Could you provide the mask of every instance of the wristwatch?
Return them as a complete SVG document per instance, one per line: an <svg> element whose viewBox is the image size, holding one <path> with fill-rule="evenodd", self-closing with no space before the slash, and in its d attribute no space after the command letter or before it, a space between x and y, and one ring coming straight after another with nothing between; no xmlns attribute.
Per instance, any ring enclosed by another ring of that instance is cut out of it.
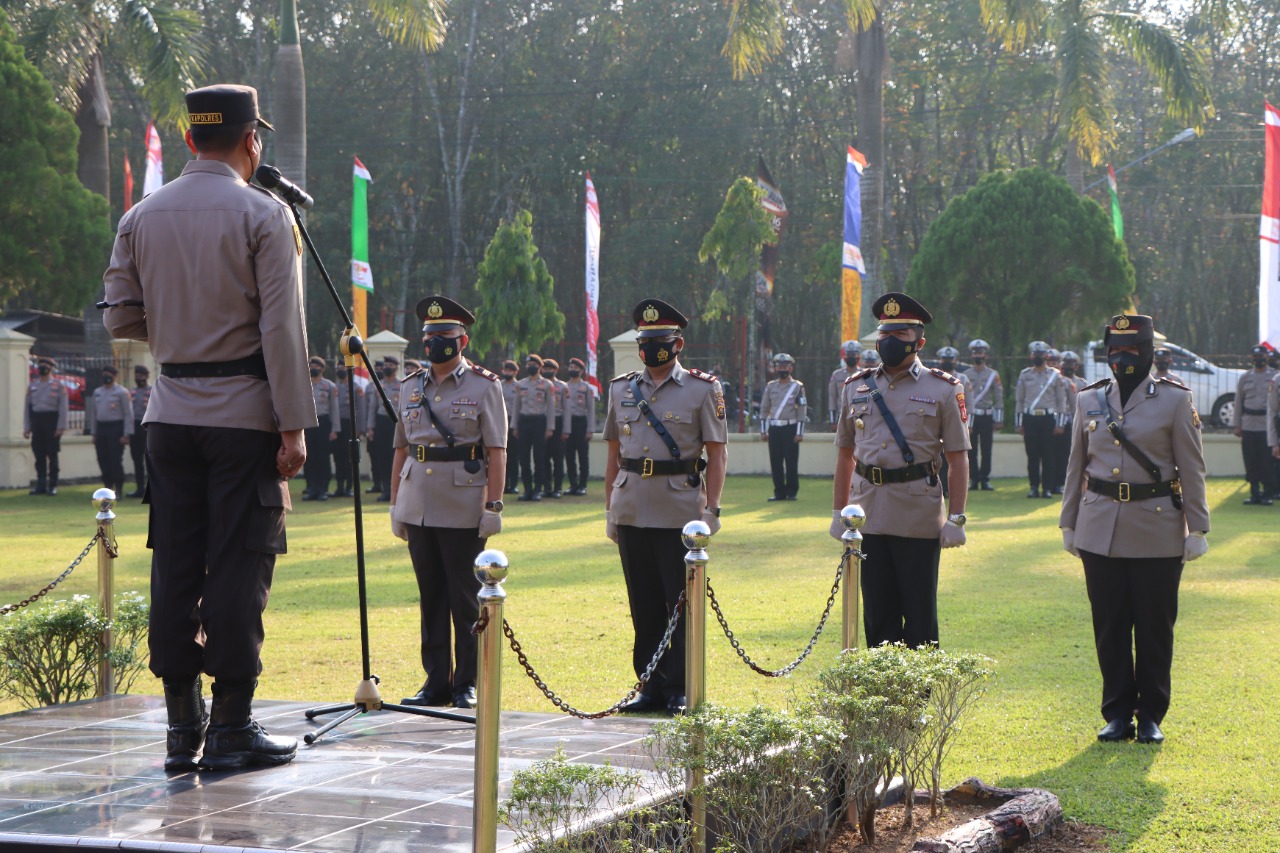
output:
<svg viewBox="0 0 1280 853"><path fill-rule="evenodd" d="M961 513L948 515L948 521L959 527L963 527L965 524L967 519L965 514Z"/></svg>
<svg viewBox="0 0 1280 853"><path fill-rule="evenodd" d="M708 506L704 508L713 514L716 518L720 518L721 514L721 507L712 508Z"/></svg>
<svg viewBox="0 0 1280 853"><path fill-rule="evenodd" d="M485 509L500 513L504 510L504 502L500 499L495 501L489 501L484 504Z"/></svg>

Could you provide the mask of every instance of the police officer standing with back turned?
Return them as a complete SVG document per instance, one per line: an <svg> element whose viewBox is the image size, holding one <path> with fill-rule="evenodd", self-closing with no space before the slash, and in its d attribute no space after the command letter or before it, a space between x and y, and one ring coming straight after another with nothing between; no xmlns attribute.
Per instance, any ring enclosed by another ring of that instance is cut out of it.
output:
<svg viewBox="0 0 1280 853"><path fill-rule="evenodd" d="M917 354L925 345L924 327L933 317L919 302L903 293L889 292L878 298L871 308L879 320L877 348L883 365L856 373L845 384L835 441L837 448L831 535L838 540L845 531L839 513L846 504L859 503L866 512L862 549L866 555L861 574L867 647L900 642L916 647L938 644L937 589L940 549L963 546L968 477L968 438L966 400L960 380L940 370L925 368ZM944 453L948 462L950 515L946 514L936 459Z"/></svg>
<svg viewBox="0 0 1280 853"><path fill-rule="evenodd" d="M246 86L217 85L192 91L185 96L191 124L185 139L196 156L179 177L144 198L122 217L105 282L105 326L116 337L147 341L162 369L147 410L151 549L150 669L163 680L169 725L165 770L186 770L195 765L218 770L292 761L298 747L294 738L270 737L252 717L251 704L262 665L263 621L277 555L286 551L285 512L290 506L287 478L299 474L307 457L303 430L317 423L304 357L308 350L302 307L302 237L287 206L267 191L247 183L261 160L258 127L271 128L258 114L256 90ZM202 671L214 677L212 715L206 714L200 680Z"/></svg>
<svg viewBox="0 0 1280 853"><path fill-rule="evenodd" d="M500 377L462 356L469 340L466 329L476 321L471 312L444 295L430 295L416 304L429 366L407 376L400 387L392 476L392 533L407 542L418 585L421 623L421 662L427 678L417 695L403 699L403 705L452 705L458 708L476 707L477 639L471 630L479 615L473 564L489 537L502 531L507 422ZM452 656L450 652L450 624L453 630Z"/></svg>
<svg viewBox="0 0 1280 853"><path fill-rule="evenodd" d="M994 433L1003 426L1004 390L999 372L988 364L989 345L985 340L975 339L969 343L971 367L967 373L973 391L968 399L970 403L970 490L994 491L989 481L992 464L991 457Z"/></svg>
<svg viewBox="0 0 1280 853"><path fill-rule="evenodd" d="M633 311L643 369L611 379L603 436L608 443L605 477L606 535L618 544L634 629L633 668L639 678L655 654L685 584L685 550L681 535L684 524L701 518L713 534L720 529L720 503L727 463L727 428L723 392L714 376L679 364L688 320L681 312L658 298L638 302ZM625 712L683 713L686 708L684 614L644 690L621 709ZM706 452L705 470L699 458Z"/></svg>
<svg viewBox="0 0 1280 853"><path fill-rule="evenodd" d="M778 353L773 359L775 378L767 383L762 395L760 406L761 440L768 443L774 494L766 500L773 501L795 500L798 493L798 472L799 444L803 441L807 407L804 384L792 377L796 360L787 353Z"/></svg>
<svg viewBox="0 0 1280 853"><path fill-rule="evenodd" d="M571 495L586 495L589 476L589 442L596 431L595 402L595 388L582 376L586 371L586 363L578 357L571 357L568 362L567 403L566 421L569 426L569 435L566 447L566 458Z"/></svg>
<svg viewBox="0 0 1280 853"><path fill-rule="evenodd" d="M1237 385L1234 414L1234 434L1241 439L1246 479L1249 483L1251 495L1243 504L1269 506L1273 504L1272 495L1276 487L1272 480L1273 468L1268 457L1266 411L1271 372L1267 364L1268 349L1259 345L1252 348L1251 355L1253 369L1242 374Z"/></svg>
<svg viewBox="0 0 1280 853"><path fill-rule="evenodd" d="M1027 498L1050 497L1053 486L1052 443L1053 436L1064 431L1059 420L1066 417L1066 390L1059 371L1045 365L1050 348L1042 341L1033 341L1028 345L1032 365L1022 370L1016 384L1015 423L1018 433L1023 436L1030 488Z"/></svg>
<svg viewBox="0 0 1280 853"><path fill-rule="evenodd" d="M59 464L60 438L67 427L68 413L68 395L66 387L53 374L56 369L56 362L52 357L42 356L37 359L38 378L30 381L26 393L23 411L24 438L30 438L37 476L37 485L28 493L32 495L56 495L59 476Z"/></svg>
<svg viewBox="0 0 1280 853"><path fill-rule="evenodd" d="M104 486L119 495L123 494L124 473L123 462L124 448L128 445L134 430L132 402L128 391L114 381L119 372L113 365L102 367L101 385L93 391L91 403L91 429L98 463Z"/></svg>
<svg viewBox="0 0 1280 853"><path fill-rule="evenodd" d="M1085 387L1078 394L1060 523L1065 550L1082 560L1091 609L1097 655L1103 680L1101 712L1106 724L1096 737L1107 742L1136 738L1141 742L1163 742L1160 726L1169 707L1173 645L1179 583L1184 564L1206 554L1209 523L1200 423L1190 391L1182 384L1152 376L1153 320L1147 315L1116 315L1106 329L1104 342L1113 379L1106 378Z"/></svg>
<svg viewBox="0 0 1280 853"><path fill-rule="evenodd" d="M855 372L859 369L859 362L861 351L861 344L856 340L847 340L842 344L840 354L843 364L831 373L829 379L827 392L828 414L828 422L833 428L839 415L840 403L840 395L842 391L844 382Z"/></svg>
<svg viewBox="0 0 1280 853"><path fill-rule="evenodd" d="M150 371L145 365L139 364L134 367L135 388L130 392L134 426L134 431L129 445L135 472L136 491L130 493L128 497L143 497L145 493L146 477L146 429L143 421L152 391L149 381Z"/></svg>
<svg viewBox="0 0 1280 853"><path fill-rule="evenodd" d="M541 375L544 361L537 353L530 353L525 360L525 376L516 383L515 407L512 415L513 435L518 443L520 469L525 491L517 500L523 501L540 501L549 484L547 442L551 438L556 404L556 390L553 383Z"/></svg>

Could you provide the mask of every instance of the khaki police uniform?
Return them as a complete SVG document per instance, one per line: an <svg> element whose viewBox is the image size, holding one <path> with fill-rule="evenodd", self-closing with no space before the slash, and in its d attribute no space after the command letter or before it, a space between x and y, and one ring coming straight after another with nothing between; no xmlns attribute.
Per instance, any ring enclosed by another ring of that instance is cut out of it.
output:
<svg viewBox="0 0 1280 853"><path fill-rule="evenodd" d="M350 406L351 390L346 377L339 377L335 383L337 389L338 401L339 427L337 431L337 439L331 445L335 486L332 496L352 497L354 486L351 479L350 447L354 432ZM355 394L355 424L362 424L367 416L366 407L366 390L361 378L357 376L351 384Z"/></svg>
<svg viewBox="0 0 1280 853"><path fill-rule="evenodd" d="M1277 491L1273 476L1274 471L1268 445L1267 401L1273 374L1268 368L1247 370L1238 380L1234 412L1235 426L1241 437L1245 476L1251 487L1251 500L1262 501L1268 500Z"/></svg>
<svg viewBox="0 0 1280 853"><path fill-rule="evenodd" d="M146 459L147 433L144 420L152 389L150 383L130 390L133 419L135 426L129 446L134 469L136 489L129 497L141 497L145 496L146 474ZM149 378L144 380L149 382Z"/></svg>
<svg viewBox="0 0 1280 853"><path fill-rule="evenodd" d="M285 513L290 506L287 482L277 471L278 432L314 426L316 416L304 354L308 349L302 306L301 266L302 242L287 206L266 191L248 184L227 164L211 159L188 162L180 177L150 194L122 217L104 283L107 303L103 321L112 336L146 341L162 368L147 406L150 522L149 546L153 549L150 667L154 674L170 681L191 681L202 671L229 683L251 683L261 671L262 621L277 555L286 552Z"/></svg>
<svg viewBox="0 0 1280 853"><path fill-rule="evenodd" d="M561 497L563 490L565 467L566 441L569 428L566 416L568 404L568 385L553 374L549 375L544 373L544 377L551 381L555 389L554 399L555 409L551 436L547 439L548 477L548 490L544 492L543 497Z"/></svg>
<svg viewBox="0 0 1280 853"><path fill-rule="evenodd" d="M566 382L565 408L569 434L566 447L566 461L571 494L585 494L589 477L589 439L596 432L595 389L587 380L580 376L571 378Z"/></svg>
<svg viewBox="0 0 1280 853"><path fill-rule="evenodd" d="M827 396L829 417L828 422L833 425L837 422L840 408L840 397L843 389L843 385L848 378L858 371L857 367L852 368L841 366L832 372L829 378L827 389Z"/></svg>
<svg viewBox="0 0 1280 853"><path fill-rule="evenodd" d="M124 446L121 439L132 437L134 430L132 403L128 390L113 381L110 385L103 384L94 390L90 404L90 428L103 484L119 496L123 495L124 471L123 464Z"/></svg>
<svg viewBox="0 0 1280 853"><path fill-rule="evenodd" d="M508 416L507 446L509 450L507 458L504 482L504 494L518 494L519 476L518 443L512 433L514 426L513 418L517 384L516 378L507 379L504 374L500 380L505 405Z"/></svg>
<svg viewBox="0 0 1280 853"><path fill-rule="evenodd" d="M1267 417L1267 442L1269 447L1274 449L1280 446L1280 371L1272 376L1268 392Z"/></svg>
<svg viewBox="0 0 1280 853"><path fill-rule="evenodd" d="M798 493L799 439L803 438L808 406L804 384L790 376L786 381L779 379L769 381L762 393L759 410L762 437L767 438L774 491L773 500L795 500Z"/></svg>
<svg viewBox="0 0 1280 853"><path fill-rule="evenodd" d="M1045 366L1023 368L1016 384L1015 425L1022 430L1027 458L1027 467L1031 493L1050 498L1053 487L1053 431L1064 426L1067 418L1067 389L1059 370Z"/></svg>
<svg viewBox="0 0 1280 853"><path fill-rule="evenodd" d="M373 487L381 492L378 502L389 502L391 487L391 467L394 450L393 444L396 426L375 390L371 389L374 396L368 411L367 430L371 436L370 451ZM394 407L400 395L401 380L397 378L399 369L399 360L389 356L385 361L381 383L383 390Z"/></svg>
<svg viewBox="0 0 1280 853"><path fill-rule="evenodd" d="M556 385L539 373L532 376L527 375L516 382L515 401L512 418L517 434L520 474L525 488L521 500L539 499L550 490L550 473L548 469L548 432L552 430L558 406ZM540 359L537 366L541 369Z"/></svg>
<svg viewBox="0 0 1280 853"><path fill-rule="evenodd" d="M998 371L984 363L980 366L971 366L965 375L970 383L971 391L967 393L970 419L970 472L971 488L991 489L989 481L992 464L992 450L994 433L1003 425L1004 394L1002 380Z"/></svg>
<svg viewBox="0 0 1280 853"><path fill-rule="evenodd" d="M51 372L49 376L31 380L28 385L23 410L23 430L30 435L38 483L31 494L56 494L60 471L59 466L60 436L67 428L69 403L67 389Z"/></svg>
<svg viewBox="0 0 1280 853"><path fill-rule="evenodd" d="M1052 471L1053 477L1050 483L1050 495L1062 495L1070 449L1073 419L1078 392L1085 384L1082 378L1067 376L1061 373L1061 379L1066 395L1066 405L1062 422L1063 433L1051 436L1052 460Z"/></svg>
<svg viewBox="0 0 1280 853"><path fill-rule="evenodd" d="M308 455L304 468L306 487L303 499L324 500L329 498L328 488L332 478L331 459L332 453L331 436L337 432L341 416L338 385L322 376L312 379L312 394L317 416L317 425L306 432Z"/></svg>

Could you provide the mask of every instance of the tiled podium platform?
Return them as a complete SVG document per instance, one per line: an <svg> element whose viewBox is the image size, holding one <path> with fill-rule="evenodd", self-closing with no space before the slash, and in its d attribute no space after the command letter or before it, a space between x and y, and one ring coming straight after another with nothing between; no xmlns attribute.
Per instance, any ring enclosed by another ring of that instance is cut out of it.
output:
<svg viewBox="0 0 1280 853"><path fill-rule="evenodd" d="M234 850L373 851L471 851L474 728L467 724L378 711L349 720L314 746L301 745L295 761L283 767L224 773L194 772L169 776L163 771L165 711L160 697L121 696L0 716L0 850L112 849L227 852ZM503 797L513 773L562 749L571 760L640 767L649 720L617 718L584 722L562 715L508 713L502 719L500 774ZM274 734L301 736L323 723L307 721L301 712L316 703L256 701L254 714ZM512 844L512 832L499 827L498 849Z"/></svg>

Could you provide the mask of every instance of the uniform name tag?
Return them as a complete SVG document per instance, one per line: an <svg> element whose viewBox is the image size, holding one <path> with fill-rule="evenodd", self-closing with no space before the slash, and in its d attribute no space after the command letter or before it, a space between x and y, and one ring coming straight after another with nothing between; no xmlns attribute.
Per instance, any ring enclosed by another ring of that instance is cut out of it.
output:
<svg viewBox="0 0 1280 853"><path fill-rule="evenodd" d="M936 404L938 402L936 400L931 398L921 396L917 396L911 395L909 399L916 402L932 404Z"/></svg>
<svg viewBox="0 0 1280 853"><path fill-rule="evenodd" d="M861 403L867 402L869 400L869 396L860 396L852 398L852 403L856 404Z"/></svg>
<svg viewBox="0 0 1280 853"><path fill-rule="evenodd" d="M1101 416L1105 414L1102 410L1089 410L1086 415L1093 416Z"/></svg>
<svg viewBox="0 0 1280 853"><path fill-rule="evenodd" d="M622 400L620 404L624 407L635 407L639 404L634 400Z"/></svg>
<svg viewBox="0 0 1280 853"><path fill-rule="evenodd" d="M472 406L479 405L477 401L466 399L458 399L453 401L453 405L464 406Z"/></svg>

